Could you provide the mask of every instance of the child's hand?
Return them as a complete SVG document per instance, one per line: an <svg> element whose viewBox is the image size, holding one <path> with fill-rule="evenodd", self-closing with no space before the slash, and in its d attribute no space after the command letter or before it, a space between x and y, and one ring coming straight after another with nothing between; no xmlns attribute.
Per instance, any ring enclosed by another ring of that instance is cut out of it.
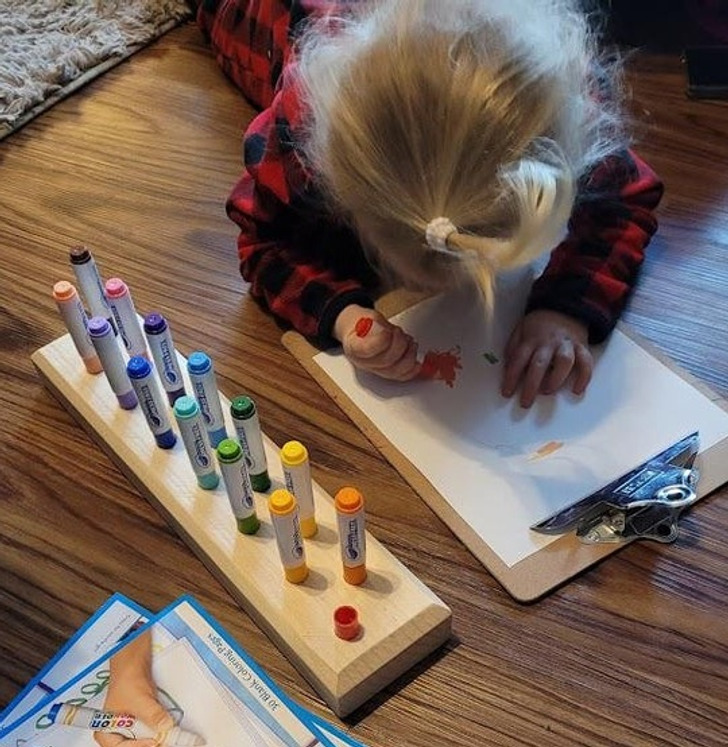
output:
<svg viewBox="0 0 728 747"><path fill-rule="evenodd" d="M512 396L520 385L520 403L522 407L531 407L538 393L551 394L557 391L573 372L572 391L579 396L584 392L591 378L593 367L593 357L588 345L588 332L586 326L576 319L558 312L547 310L536 310L526 315L518 324L511 335L505 351L505 368L502 386L502 395L508 397Z"/></svg>
<svg viewBox="0 0 728 747"><path fill-rule="evenodd" d="M338 315L334 328L334 335L342 344L345 355L355 367L371 372L383 378L401 381L407 381L416 377L420 372L421 364L417 359L417 345L411 336L406 333L399 327L390 323L386 318L376 311L355 305L349 305Z"/></svg>

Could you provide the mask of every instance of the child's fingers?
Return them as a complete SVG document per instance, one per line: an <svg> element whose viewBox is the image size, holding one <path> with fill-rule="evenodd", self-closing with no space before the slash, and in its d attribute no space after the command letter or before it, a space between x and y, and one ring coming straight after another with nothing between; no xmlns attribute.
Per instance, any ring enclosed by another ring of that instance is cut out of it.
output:
<svg viewBox="0 0 728 747"><path fill-rule="evenodd" d="M521 388L520 401L520 405L525 408L531 407L536 397L540 390L545 376L551 363L553 352L552 348L548 347L541 347L536 349L531 358L526 369Z"/></svg>
<svg viewBox="0 0 728 747"><path fill-rule="evenodd" d="M573 393L577 395L583 394L590 382L593 372L594 360L590 350L586 345L579 344L575 346L575 376L572 388Z"/></svg>
<svg viewBox="0 0 728 747"><path fill-rule="evenodd" d="M511 397L515 392L533 354L533 348L529 345L520 345L513 350L506 358L506 362L501 390L504 397Z"/></svg>
<svg viewBox="0 0 728 747"><path fill-rule="evenodd" d="M553 352L549 368L544 378L541 388L542 394L550 394L558 390L565 382L574 367L575 361L575 352L574 345L571 341L565 338Z"/></svg>

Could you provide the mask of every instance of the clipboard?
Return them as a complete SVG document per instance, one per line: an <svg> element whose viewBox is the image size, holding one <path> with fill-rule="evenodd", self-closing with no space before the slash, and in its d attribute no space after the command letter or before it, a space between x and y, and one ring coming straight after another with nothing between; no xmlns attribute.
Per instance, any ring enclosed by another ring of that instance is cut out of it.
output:
<svg viewBox="0 0 728 747"><path fill-rule="evenodd" d="M562 535L536 552L513 564L507 564L452 506L424 475L377 426L339 385L313 359L321 352L297 332L289 331L282 336L283 344L313 378L355 424L422 499L443 521L514 599L520 602L535 601L630 543L610 544L583 544L573 532ZM728 402L674 363L623 323L617 329L726 413L726 431L718 441L699 454L701 476L697 491L699 500L728 481ZM396 291L380 299L377 309L389 318L421 301L424 296Z"/></svg>

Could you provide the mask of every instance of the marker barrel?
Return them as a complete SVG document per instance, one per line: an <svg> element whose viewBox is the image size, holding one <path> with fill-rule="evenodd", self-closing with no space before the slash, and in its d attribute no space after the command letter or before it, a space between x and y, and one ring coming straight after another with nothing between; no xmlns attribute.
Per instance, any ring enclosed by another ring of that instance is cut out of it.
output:
<svg viewBox="0 0 728 747"><path fill-rule="evenodd" d="M221 402L211 359L203 352L192 352L187 361L187 367L193 393L199 405L209 437L210 442L214 449L227 436Z"/></svg>
<svg viewBox="0 0 728 747"><path fill-rule="evenodd" d="M354 488L346 487L338 491L335 497L335 506L336 512L344 579L349 584L358 585L364 582L367 576L366 565L366 540L364 502L362 494Z"/></svg>
<svg viewBox="0 0 728 747"><path fill-rule="evenodd" d="M245 456L240 444L232 439L223 439L218 446L216 452L221 473L233 514L236 518L239 531L245 534L254 534L258 530L260 523L256 514L253 491L246 464Z"/></svg>
<svg viewBox="0 0 728 747"><path fill-rule="evenodd" d="M294 440L286 443L280 450L280 456L287 490L294 495L299 506L301 527L304 538L314 537L318 529L315 517L315 510L310 465L307 449L299 442Z"/></svg>
<svg viewBox="0 0 728 747"><path fill-rule="evenodd" d="M105 285L105 291L107 300L127 352L130 357L137 356L148 357L146 343L131 294L127 285L119 278L110 278Z"/></svg>
<svg viewBox="0 0 728 747"><path fill-rule="evenodd" d="M183 396L178 399L174 406L174 412L183 442L198 483L202 489L214 489L219 483L219 476L216 470L206 428L197 402L193 397Z"/></svg>
<svg viewBox="0 0 728 747"><path fill-rule="evenodd" d="M177 399L186 393L181 369L179 365L170 329L166 320L161 314L151 313L145 317L143 327L150 350L161 381L167 395L170 405L173 406Z"/></svg>
<svg viewBox="0 0 728 747"><path fill-rule="evenodd" d="M127 409L133 409L137 404L137 398L126 370L123 356L113 332L110 322L104 317L92 317L88 324L88 329L91 340L102 365L107 379L122 408Z"/></svg>
<svg viewBox="0 0 728 747"><path fill-rule="evenodd" d="M111 325L113 334L117 334L116 328L96 263L87 247L79 246L70 250L70 260L78 285L92 316L98 316L107 319Z"/></svg>
<svg viewBox="0 0 728 747"><path fill-rule="evenodd" d="M67 703L56 703L50 710L49 717L53 723L65 726L71 726L99 732L119 734L130 740L150 738L155 738L158 745L174 745L178 747L195 747L205 744L204 740L196 734L183 730L178 725L163 731L154 730L131 714L109 712L83 706Z"/></svg>
<svg viewBox="0 0 728 747"><path fill-rule="evenodd" d="M300 524L298 507L295 497L288 490L278 489L273 492L269 499L269 511L275 534L279 553L286 579L292 583L301 583L308 577L308 569Z"/></svg>
<svg viewBox="0 0 728 747"><path fill-rule="evenodd" d="M163 449L172 448L176 442L176 437L172 429L166 410L167 404L161 393L151 365L148 360L140 356L133 356L127 364L127 373L136 394L147 423L158 446Z"/></svg>
<svg viewBox="0 0 728 747"><path fill-rule="evenodd" d="M53 296L60 314L75 346L88 372L92 374L101 373L103 367L90 338L87 327L88 319L81 300L76 289L72 284L65 281L59 281L53 287Z"/></svg>
<svg viewBox="0 0 728 747"><path fill-rule="evenodd" d="M244 451L251 482L254 490L262 492L270 489L271 483L267 470L267 462L257 409L252 399L246 396L238 396L232 400L230 409L236 433Z"/></svg>

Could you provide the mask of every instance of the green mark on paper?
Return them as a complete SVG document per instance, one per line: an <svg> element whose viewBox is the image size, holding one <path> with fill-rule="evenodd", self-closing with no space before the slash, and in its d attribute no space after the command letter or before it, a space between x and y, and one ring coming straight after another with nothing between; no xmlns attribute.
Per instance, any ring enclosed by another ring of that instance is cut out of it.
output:
<svg viewBox="0 0 728 747"><path fill-rule="evenodd" d="M499 361L498 357L493 353L491 352L484 352L483 356L489 363L494 364L498 363Z"/></svg>

